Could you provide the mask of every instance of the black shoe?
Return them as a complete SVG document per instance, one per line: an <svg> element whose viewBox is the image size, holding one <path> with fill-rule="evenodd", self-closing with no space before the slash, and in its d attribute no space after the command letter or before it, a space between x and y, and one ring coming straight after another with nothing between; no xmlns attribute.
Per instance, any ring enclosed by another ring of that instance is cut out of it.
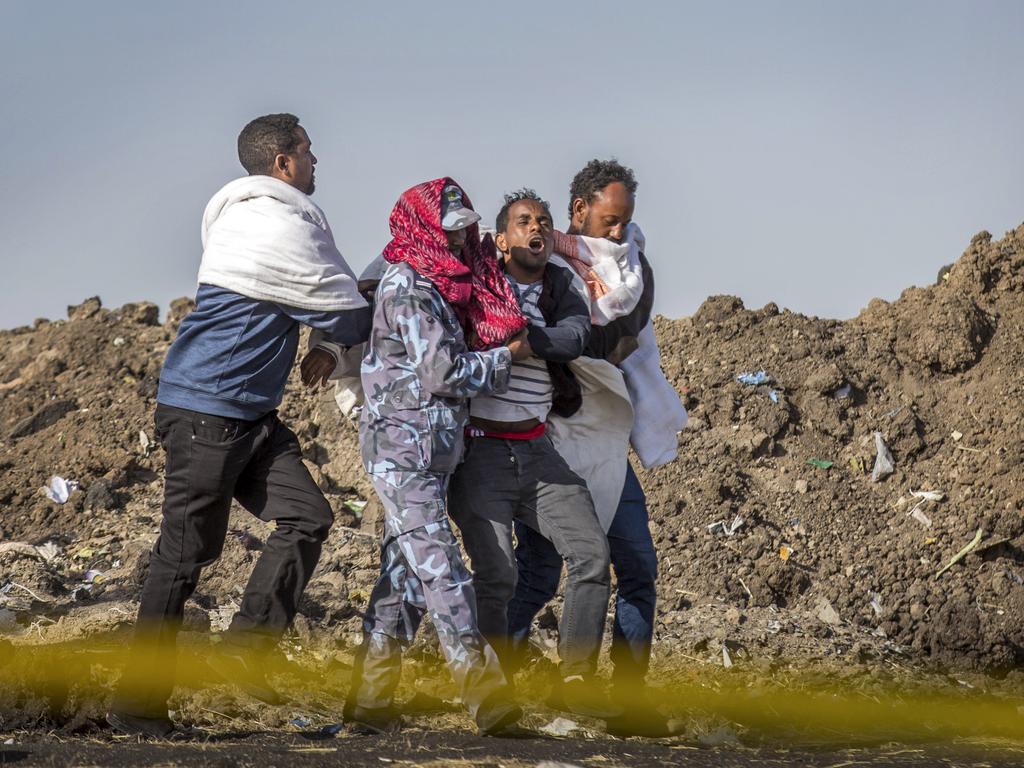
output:
<svg viewBox="0 0 1024 768"><path fill-rule="evenodd" d="M364 733L377 734L392 734L398 732L401 728L403 723L400 715L396 709L392 706L376 708L365 708L358 705L353 705L344 720L356 730Z"/></svg>
<svg viewBox="0 0 1024 768"><path fill-rule="evenodd" d="M605 693L597 681L592 679L588 680L580 677L575 677L567 681L562 682L553 692L548 701L549 706L577 715L601 719L608 719L622 715L622 709L610 703Z"/></svg>
<svg viewBox="0 0 1024 768"><path fill-rule="evenodd" d="M649 697L647 689L641 685L620 685L613 688L613 699L622 705L623 711L619 716L607 719L606 724L608 733L619 738L635 737L652 738L665 738L677 735L685 730L683 721L669 719L657 709Z"/></svg>
<svg viewBox="0 0 1024 768"><path fill-rule="evenodd" d="M115 732L122 735L161 739L166 739L175 733L175 728L171 720L166 717L146 717L133 715L122 712L111 711L106 714L105 720Z"/></svg>
<svg viewBox="0 0 1024 768"><path fill-rule="evenodd" d="M669 719L652 707L646 711L640 710L632 710L617 717L606 719L607 733L618 738L638 737L647 738L666 738L678 735L686 729L681 721Z"/></svg>
<svg viewBox="0 0 1024 768"><path fill-rule="evenodd" d="M509 687L499 689L488 696L480 706L476 715L476 724L481 735L498 735L519 721L523 715L523 711L515 702L513 689Z"/></svg>
<svg viewBox="0 0 1024 768"><path fill-rule="evenodd" d="M279 705L283 703L283 699L267 681L262 671L255 666L251 656L240 650L230 649L219 649L214 651L207 661L208 665L225 681L237 686L247 694L270 705Z"/></svg>

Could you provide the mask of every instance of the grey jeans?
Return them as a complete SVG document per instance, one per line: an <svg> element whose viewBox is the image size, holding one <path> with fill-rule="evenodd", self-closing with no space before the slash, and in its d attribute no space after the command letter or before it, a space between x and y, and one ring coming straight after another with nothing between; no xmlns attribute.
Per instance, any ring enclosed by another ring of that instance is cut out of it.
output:
<svg viewBox="0 0 1024 768"><path fill-rule="evenodd" d="M563 677L594 673L604 628L610 589L609 552L608 540L598 520L586 484L569 467L546 436L532 440L509 440L485 437L468 438L465 458L452 477L449 493L449 513L461 530L463 543L471 559L480 630L509 667L507 609L516 586L516 562L513 543L513 523L518 520L550 541L567 565L567 579L559 645Z"/></svg>

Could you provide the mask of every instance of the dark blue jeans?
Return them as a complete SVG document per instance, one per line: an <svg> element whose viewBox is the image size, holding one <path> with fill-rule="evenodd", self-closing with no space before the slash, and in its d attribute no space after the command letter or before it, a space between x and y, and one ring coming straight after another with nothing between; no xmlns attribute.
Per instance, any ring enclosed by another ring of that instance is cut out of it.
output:
<svg viewBox="0 0 1024 768"><path fill-rule="evenodd" d="M626 478L621 498L608 533L611 563L616 575L617 586L611 658L614 665L613 684L640 683L646 674L649 662L656 603L657 554L650 534L645 496L631 465L627 464ZM516 523L517 542L516 553L518 576L515 593L508 607L508 630L513 648L524 649L534 617L557 592L563 562L551 543L527 526Z"/></svg>

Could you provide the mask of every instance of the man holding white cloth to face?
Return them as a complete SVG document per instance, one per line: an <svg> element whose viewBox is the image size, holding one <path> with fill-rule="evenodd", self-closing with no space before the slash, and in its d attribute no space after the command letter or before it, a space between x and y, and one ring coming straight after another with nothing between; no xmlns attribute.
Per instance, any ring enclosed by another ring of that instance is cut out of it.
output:
<svg viewBox="0 0 1024 768"><path fill-rule="evenodd" d="M556 237L555 250L585 282L591 301L591 329L585 354L570 364L582 390L582 405L572 417L549 419L552 441L567 463L588 485L597 515L606 532L616 585L612 648L612 700L624 713L608 720L609 732L622 736L667 736L675 730L647 697L644 682L649 663L656 608L657 554L651 537L645 496L627 455L631 445L645 469L675 460L679 433L688 417L676 391L663 375L651 319L654 296L654 275L645 255L645 239L633 219L637 184L632 171L614 160L593 160L576 175L570 188L569 233ZM562 562L550 543L527 526L516 525L518 582L507 615L513 657L522 652L535 616L557 591Z"/></svg>
<svg viewBox="0 0 1024 768"><path fill-rule="evenodd" d="M279 700L253 657L272 648L294 617L300 597L316 565L333 519L331 508L304 465L296 436L276 416L297 349L301 324L321 330L328 339L347 346L362 343L369 335L371 311L357 290L355 276L339 252L322 210L311 199L316 161L308 136L294 115L278 114L253 119L238 136L239 159L249 175L226 184L210 201L203 215L203 251L195 309L184 319L163 366L157 398L156 433L166 452L165 492L162 523L141 597L135 645L107 720L118 732L164 738L173 731L166 704L174 683L175 642L186 600L194 591L202 569L221 555L233 498L254 515L275 526L265 544L219 651L208 663L252 696L273 703Z"/></svg>

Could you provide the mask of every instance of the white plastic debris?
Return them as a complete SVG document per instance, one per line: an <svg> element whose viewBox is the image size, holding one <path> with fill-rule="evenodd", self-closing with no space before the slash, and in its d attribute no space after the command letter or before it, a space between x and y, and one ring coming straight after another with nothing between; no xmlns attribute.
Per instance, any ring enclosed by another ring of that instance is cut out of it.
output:
<svg viewBox="0 0 1024 768"><path fill-rule="evenodd" d="M767 384L773 381L772 377L764 370L760 370L756 372L744 372L737 375L736 378L740 383L750 386L755 386Z"/></svg>
<svg viewBox="0 0 1024 768"><path fill-rule="evenodd" d="M876 458L871 477L873 482L877 482L892 474L895 470L894 459L889 449L885 443L881 433L876 431L874 435L876 450Z"/></svg>
<svg viewBox="0 0 1024 768"><path fill-rule="evenodd" d="M114 338L112 342L113 346L118 347L123 347L126 343L126 339L119 336Z"/></svg>
<svg viewBox="0 0 1024 768"><path fill-rule="evenodd" d="M539 731L548 735L559 737L565 737L579 729L579 724L572 720L566 718L558 717L549 723L539 728Z"/></svg>
<svg viewBox="0 0 1024 768"><path fill-rule="evenodd" d="M944 491L938 490L930 490L928 491L911 491L912 496L921 500L910 510L907 514L919 522L927 528L932 527L932 520L923 512L922 508L929 502L937 502L942 501L945 497Z"/></svg>
<svg viewBox="0 0 1024 768"><path fill-rule="evenodd" d="M62 504L66 503L70 496L79 486L78 480L67 480L62 477L55 475L50 480L46 490L47 497L58 504Z"/></svg>
<svg viewBox="0 0 1024 768"><path fill-rule="evenodd" d="M845 383L835 391L834 394L834 398L838 400L846 399L850 397L852 389L852 387L849 383Z"/></svg>
<svg viewBox="0 0 1024 768"><path fill-rule="evenodd" d="M927 528L932 528L932 521L919 507L915 507L910 513L912 517Z"/></svg>
<svg viewBox="0 0 1024 768"><path fill-rule="evenodd" d="M61 550L54 542L49 541L35 548L39 555L46 562L51 562L60 554Z"/></svg>
<svg viewBox="0 0 1024 768"><path fill-rule="evenodd" d="M144 430L140 430L139 435L139 441L143 456L148 457L152 449L154 444L147 434Z"/></svg>
<svg viewBox="0 0 1024 768"><path fill-rule="evenodd" d="M726 524L724 520L717 521L708 525L709 532L713 534L723 534L727 536L732 536L743 526L745 521L740 515L736 515L731 523Z"/></svg>
<svg viewBox="0 0 1024 768"><path fill-rule="evenodd" d="M103 572L95 569L90 569L85 572L82 581L87 584L100 583L103 579Z"/></svg>
<svg viewBox="0 0 1024 768"><path fill-rule="evenodd" d="M730 655L726 644L723 641L722 648L722 657L723 667L727 669L731 668L733 666L733 662Z"/></svg>

